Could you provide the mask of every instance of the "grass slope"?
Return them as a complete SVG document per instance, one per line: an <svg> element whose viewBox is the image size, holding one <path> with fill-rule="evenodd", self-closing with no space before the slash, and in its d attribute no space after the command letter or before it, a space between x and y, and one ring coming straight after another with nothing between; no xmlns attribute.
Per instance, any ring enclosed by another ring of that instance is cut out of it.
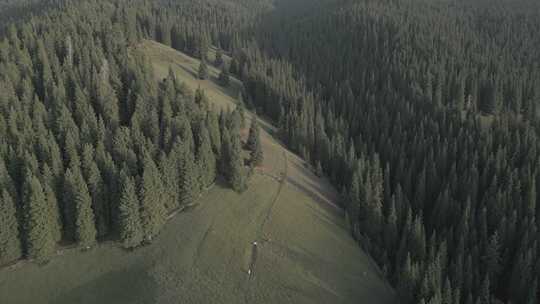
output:
<svg viewBox="0 0 540 304"><path fill-rule="evenodd" d="M172 218L152 244L129 253L107 243L84 253L72 249L43 267L28 263L0 270L0 303L231 303L395 303L394 293L387 285L375 266L350 237L341 210L333 205L337 195L327 182L318 178L305 168L304 162L286 149L269 135L272 130L270 124L265 124L262 140L265 157L263 165L251 179L249 189L240 195L218 184L201 198L200 204ZM170 66L180 79L193 88L201 86L219 107L232 106L241 83L234 79L230 89L224 89L215 84L218 71L210 68L211 80L200 81L195 78L198 61L163 45L147 41L138 48L151 58L158 78L164 77ZM253 241L257 241L259 246L252 246ZM246 272L251 268L251 276Z"/></svg>

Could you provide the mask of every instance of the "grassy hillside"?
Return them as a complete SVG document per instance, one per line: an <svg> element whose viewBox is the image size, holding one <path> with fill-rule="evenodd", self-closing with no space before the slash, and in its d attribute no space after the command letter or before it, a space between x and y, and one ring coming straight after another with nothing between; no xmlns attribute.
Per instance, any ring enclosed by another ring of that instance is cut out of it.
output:
<svg viewBox="0 0 540 304"><path fill-rule="evenodd" d="M273 127L266 123L262 138L265 157L264 164L251 179L249 189L240 195L222 186L219 182L200 199L200 204L172 218L152 245L141 248L133 252L126 252L110 244L103 244L88 252L71 251L43 266L28 263L0 271L0 303L382 303L395 303L394 295L368 256L364 254L350 236L341 210L334 205L337 195L327 182L316 177L297 156L289 152L267 132ZM216 84L217 70L210 68L210 80L201 81L195 78L198 61L163 45L147 41L139 47L153 62L157 77L164 77L170 66L178 77L192 88L203 87L213 102L222 107L233 106L241 83L234 79L230 88L224 89Z"/></svg>

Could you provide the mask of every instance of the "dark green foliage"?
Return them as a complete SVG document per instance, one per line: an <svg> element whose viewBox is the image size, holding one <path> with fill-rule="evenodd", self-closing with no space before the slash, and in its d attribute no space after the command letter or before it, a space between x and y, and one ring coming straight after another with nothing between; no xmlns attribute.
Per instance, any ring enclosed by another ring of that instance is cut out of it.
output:
<svg viewBox="0 0 540 304"><path fill-rule="evenodd" d="M84 147L82 157L82 166L83 174L87 183L92 200L92 208L94 212L97 232L99 237L103 237L108 233L109 229L108 223L110 215L105 196L105 185L101 175L101 173L94 159L94 150L91 145L86 144Z"/></svg>
<svg viewBox="0 0 540 304"><path fill-rule="evenodd" d="M194 201L198 195L200 187L199 178L198 173L199 175L198 169L195 162L195 159L192 152L184 150L184 154L182 162L181 172L180 193L180 204L184 206L188 205L194 202Z"/></svg>
<svg viewBox="0 0 540 304"><path fill-rule="evenodd" d="M146 240L151 240L160 230L166 221L167 213L163 199L164 195L163 182L159 171L156 165L147 152L144 158L143 172L140 190L140 197L141 207L140 209L142 226L144 231Z"/></svg>
<svg viewBox="0 0 540 304"><path fill-rule="evenodd" d="M212 149L214 153L217 157L219 160L219 156L221 152L221 135L219 123L217 113L214 111L210 111L207 116L206 124L208 127L208 131L211 141L212 145Z"/></svg>
<svg viewBox="0 0 540 304"><path fill-rule="evenodd" d="M240 137L238 131L232 131L226 135L223 141L223 145L225 146L225 151L222 155L227 179L233 189L238 192L242 192L246 189L247 185L247 179L242 152Z"/></svg>
<svg viewBox="0 0 540 304"><path fill-rule="evenodd" d="M0 265L17 260L22 256L22 249L19 236L19 231L14 200L13 200L7 190L3 190L0 197Z"/></svg>
<svg viewBox="0 0 540 304"><path fill-rule="evenodd" d="M204 187L208 186L214 182L216 175L216 158L213 152L209 133L205 125L201 124L198 128L197 143L198 141L197 154L197 162L199 169L201 179L200 184L203 188Z"/></svg>
<svg viewBox="0 0 540 304"><path fill-rule="evenodd" d="M50 220L50 226L51 232L55 241L58 242L62 239L62 224L61 219L58 202L56 195L54 191L47 183L44 187L44 192L47 202Z"/></svg>
<svg viewBox="0 0 540 304"><path fill-rule="evenodd" d="M246 121L245 112L246 112L244 100L242 93L240 92L237 99L237 107L236 107L238 114L239 112L240 120L240 128L243 129L245 128L245 119Z"/></svg>
<svg viewBox="0 0 540 304"><path fill-rule="evenodd" d="M87 185L82 176L80 170L74 168L66 170L65 178L66 200L63 202L70 205L72 209L74 218L74 229L73 233L74 240L84 247L91 247L96 241L97 232L95 227L94 214L92 208L92 200Z"/></svg>
<svg viewBox="0 0 540 304"><path fill-rule="evenodd" d="M262 164L263 158L263 153L260 136L260 129L257 118L254 114L252 120L250 127L247 142L247 147L250 152L251 157L250 162L252 166L258 166Z"/></svg>
<svg viewBox="0 0 540 304"><path fill-rule="evenodd" d="M224 64L221 69L219 76L219 81L221 85L225 87L229 86L230 80L229 69L226 64Z"/></svg>
<svg viewBox="0 0 540 304"><path fill-rule="evenodd" d="M324 172L320 161L317 161L316 164L315 169L315 173L318 177L322 177L324 176Z"/></svg>
<svg viewBox="0 0 540 304"><path fill-rule="evenodd" d="M142 242L144 235L143 226L142 228L140 213L140 207L139 200L137 196L135 183L133 179L127 175L127 171L123 170L120 175L122 180L121 185L121 192L119 206L119 225L120 239L124 248L130 248L137 247Z"/></svg>
<svg viewBox="0 0 540 304"><path fill-rule="evenodd" d="M204 80L208 78L208 67L205 61L206 60L201 60L198 70L198 74L197 74L199 79Z"/></svg>
<svg viewBox="0 0 540 304"><path fill-rule="evenodd" d="M222 66L224 63L222 50L220 49L219 48L216 52L214 64L217 67L222 67Z"/></svg>
<svg viewBox="0 0 540 304"><path fill-rule="evenodd" d="M55 244L54 237L50 228L50 220L47 202L41 184L37 178L28 173L25 181L23 198L24 202L24 224L25 246L25 250L27 257L42 261L47 260L53 255L55 248Z"/></svg>

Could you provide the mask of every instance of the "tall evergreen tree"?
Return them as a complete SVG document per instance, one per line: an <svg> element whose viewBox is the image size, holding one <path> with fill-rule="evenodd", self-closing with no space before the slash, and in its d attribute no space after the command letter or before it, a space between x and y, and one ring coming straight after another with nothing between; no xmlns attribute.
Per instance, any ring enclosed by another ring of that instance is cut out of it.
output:
<svg viewBox="0 0 540 304"><path fill-rule="evenodd" d="M221 69L219 76L219 81L222 86L227 87L229 86L230 80L229 70L226 64L224 64Z"/></svg>
<svg viewBox="0 0 540 304"><path fill-rule="evenodd" d="M216 159L211 147L210 137L207 129L205 125L201 124L198 129L198 142L199 142L197 154L197 163L199 168L201 179L200 183L203 188L209 185L214 182L216 175Z"/></svg>
<svg viewBox="0 0 540 304"><path fill-rule="evenodd" d="M82 156L82 165L83 175L88 185L88 189L92 199L92 208L94 211L98 236L101 237L105 236L109 231L108 219L110 215L108 211L107 201L105 197L105 185L99 168L94 159L94 150L91 145L88 144L84 146Z"/></svg>
<svg viewBox="0 0 540 304"><path fill-rule="evenodd" d="M226 169L228 180L234 190L238 192L242 192L247 188L246 181L246 173L244 168L244 164L239 133L233 131L224 143L226 146L227 151L226 155L227 157L225 165L227 169Z"/></svg>
<svg viewBox="0 0 540 304"><path fill-rule="evenodd" d="M202 60L201 60L199 65L198 72L198 78L202 80L204 80L208 78L208 67L204 59Z"/></svg>
<svg viewBox="0 0 540 304"><path fill-rule="evenodd" d="M48 212L48 208L44 192L40 182L36 177L28 173L26 179L24 189L24 212L25 250L28 257L36 259L40 261L47 260L53 255L55 248L54 238L51 232L50 225L50 220Z"/></svg>
<svg viewBox="0 0 540 304"><path fill-rule="evenodd" d="M158 233L166 221L167 213L163 200L164 193L163 184L159 171L155 163L148 153L145 153L144 160L144 166L142 180L140 189L141 215L141 222L145 235L145 239L149 241Z"/></svg>
<svg viewBox="0 0 540 304"><path fill-rule="evenodd" d="M20 240L18 224L16 216L16 210L14 202L7 190L4 189L0 195L0 265L17 260L22 257L22 250Z"/></svg>
<svg viewBox="0 0 540 304"><path fill-rule="evenodd" d="M62 224L57 197L53 189L46 183L44 187L44 192L47 202L50 220L50 224L51 232L55 241L55 242L59 242L62 238Z"/></svg>
<svg viewBox="0 0 540 304"><path fill-rule="evenodd" d="M137 195L135 183L133 178L129 177L126 170L124 168L120 174L122 182L121 183L121 191L119 207L119 226L120 238L124 248L133 248L138 246L142 241L144 236L144 232L142 227L140 213L140 204Z"/></svg>
<svg viewBox="0 0 540 304"><path fill-rule="evenodd" d="M195 159L191 151L184 150L184 158L182 162L181 176L180 193L180 197L181 205L185 206L193 203L198 194L198 191L200 187L197 169L195 165Z"/></svg>
<svg viewBox="0 0 540 304"><path fill-rule="evenodd" d="M79 169L75 168L66 170L65 180L66 186L69 192L68 196L70 200L65 203L73 205L75 219L74 240L82 246L86 248L91 247L96 241L97 232L95 226L94 213L92 209L92 200L86 183L83 178Z"/></svg>
<svg viewBox="0 0 540 304"><path fill-rule="evenodd" d="M224 63L223 57L223 53L221 49L218 49L216 52L215 59L214 63L216 67L221 67Z"/></svg>
<svg viewBox="0 0 540 304"><path fill-rule="evenodd" d="M263 152L260 137L260 130L257 118L254 114L252 120L250 127L247 142L247 146L250 151L251 160L250 162L252 166L257 166L262 164L263 158Z"/></svg>

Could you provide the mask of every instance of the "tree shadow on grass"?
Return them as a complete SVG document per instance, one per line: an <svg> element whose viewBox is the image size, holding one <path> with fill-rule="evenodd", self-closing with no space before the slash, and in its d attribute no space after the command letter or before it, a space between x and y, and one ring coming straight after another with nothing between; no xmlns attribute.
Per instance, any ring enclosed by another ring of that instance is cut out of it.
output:
<svg viewBox="0 0 540 304"><path fill-rule="evenodd" d="M308 203L307 205L318 217L327 222L342 228L346 230L346 224L341 220L339 219L343 217L343 211L335 208L328 204L326 200L318 193L308 188L301 184L297 181L291 178L287 178L287 182L294 186L301 192L308 196L311 200L318 204L320 208L326 211L326 213L316 209ZM330 216L330 214L334 214L336 216Z"/></svg>
<svg viewBox="0 0 540 304"><path fill-rule="evenodd" d="M141 265L130 268L117 271L112 271L67 292L55 299L54 303L63 304L70 304L74 303L83 304L107 303L124 304L138 304L155 303L157 286L156 282L146 271Z"/></svg>

